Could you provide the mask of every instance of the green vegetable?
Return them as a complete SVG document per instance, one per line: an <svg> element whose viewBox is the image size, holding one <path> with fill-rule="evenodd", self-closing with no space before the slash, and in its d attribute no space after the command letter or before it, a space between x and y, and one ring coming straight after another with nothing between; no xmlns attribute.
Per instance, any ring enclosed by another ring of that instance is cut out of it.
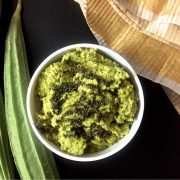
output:
<svg viewBox="0 0 180 180"><path fill-rule="evenodd" d="M10 179L14 178L13 167L13 159L12 161L10 151L9 147L7 131L4 108L3 100L2 95L0 90L0 149L0 179Z"/></svg>
<svg viewBox="0 0 180 180"><path fill-rule="evenodd" d="M15 161L18 170L21 178L26 180L29 179L52 179L59 178L58 172L52 155L38 140L33 133L27 118L26 110L25 105L26 94L29 81L29 75L27 61L25 46L24 41L21 24L21 19L20 15L21 9L21 0L19 0L16 10L11 20L6 40L5 53L4 79L5 95L5 108L7 123L9 137L11 148Z"/></svg>
<svg viewBox="0 0 180 180"><path fill-rule="evenodd" d="M10 179L14 178L14 173L13 160L11 159L11 155L10 153L8 137L6 124L5 117L5 116L3 99L2 94L0 89L0 179ZM0 0L0 18L1 16L2 0Z"/></svg>

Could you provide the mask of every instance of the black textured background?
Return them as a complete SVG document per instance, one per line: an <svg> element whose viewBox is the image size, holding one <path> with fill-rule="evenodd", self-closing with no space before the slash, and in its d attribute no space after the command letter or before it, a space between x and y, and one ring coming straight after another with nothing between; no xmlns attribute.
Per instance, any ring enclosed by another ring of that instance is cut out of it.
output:
<svg viewBox="0 0 180 180"><path fill-rule="evenodd" d="M150 81L140 77L145 96L145 109L142 123L138 132L134 138L123 150L109 158L100 161L83 163L79 162L74 162L54 155L62 179L79 179L102 178L100 179L111 178L176 178L180 179L180 119L178 114L173 107L161 87L161 86ZM80 9L79 5L72 0L23 0L23 5L22 18L23 28L26 45L30 71L31 75L42 61L52 52L66 45L83 42L94 43L98 43L88 28L88 27ZM0 26L0 58L1 88L3 88L3 55L5 34L6 34L9 21L14 8L16 1L8 0L4 0L2 16Z"/></svg>

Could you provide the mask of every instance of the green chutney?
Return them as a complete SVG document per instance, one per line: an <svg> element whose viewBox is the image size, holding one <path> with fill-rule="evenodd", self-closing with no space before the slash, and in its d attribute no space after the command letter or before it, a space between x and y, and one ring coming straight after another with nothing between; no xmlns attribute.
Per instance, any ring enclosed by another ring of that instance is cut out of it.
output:
<svg viewBox="0 0 180 180"><path fill-rule="evenodd" d="M44 69L39 76L36 88L36 97L42 105L41 110L36 116L36 126L47 139L55 144L62 150L70 154L78 156L88 153L100 151L112 145L129 132L138 108L138 97L128 72L116 62L106 57L95 49L91 48L78 48L67 53Z"/></svg>

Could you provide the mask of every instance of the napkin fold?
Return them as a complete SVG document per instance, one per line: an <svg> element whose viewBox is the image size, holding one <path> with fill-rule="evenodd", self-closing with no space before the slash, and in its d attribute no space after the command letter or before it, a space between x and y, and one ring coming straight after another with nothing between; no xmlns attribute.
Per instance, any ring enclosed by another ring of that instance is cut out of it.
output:
<svg viewBox="0 0 180 180"><path fill-rule="evenodd" d="M100 44L111 48L126 58L138 74L162 85L167 95L180 115L180 5L179 0L102 0L76 0L80 5L84 15L90 28Z"/></svg>

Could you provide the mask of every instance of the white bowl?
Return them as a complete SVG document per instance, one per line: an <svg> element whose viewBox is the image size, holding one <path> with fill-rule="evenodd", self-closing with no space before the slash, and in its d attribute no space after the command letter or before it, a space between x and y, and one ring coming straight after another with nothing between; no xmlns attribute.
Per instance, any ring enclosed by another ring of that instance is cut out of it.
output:
<svg viewBox="0 0 180 180"><path fill-rule="evenodd" d="M138 78L135 72L128 62L122 57L118 54L112 50L105 47L99 45L89 44L83 43L85 44L76 44L68 46L67 46L56 51L46 58L39 66L36 70L32 77L28 88L27 95L26 104L27 108L27 112L30 123L34 132L40 141L50 150L56 154L60 156L71 160L80 161L93 161L102 159L110 156L121 150L121 149L129 143L136 133L141 123L144 109L144 97L142 87ZM34 123L34 116L36 112L39 112L40 108L36 99L34 95L35 87L37 80L38 77L43 69L53 62L57 61L58 58L63 56L67 52L77 48L77 47L94 48L98 49L103 54L107 55L110 58L116 61L126 69L129 73L135 86L137 93L139 97L139 108L135 118L132 125L129 133L117 142L106 149L95 153L87 154L86 154L82 156L74 156L64 152L52 143L47 140L36 127Z"/></svg>

